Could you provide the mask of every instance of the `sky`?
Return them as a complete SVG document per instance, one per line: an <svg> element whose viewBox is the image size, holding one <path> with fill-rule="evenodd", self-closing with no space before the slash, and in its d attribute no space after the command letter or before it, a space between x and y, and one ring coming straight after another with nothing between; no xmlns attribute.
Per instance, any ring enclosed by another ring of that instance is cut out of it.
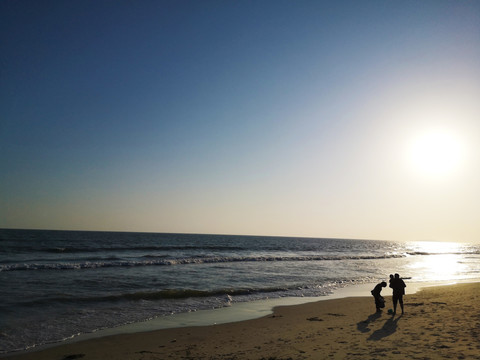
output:
<svg viewBox="0 0 480 360"><path fill-rule="evenodd" d="M0 228L54 229L201 233L404 240L480 242L480 11L480 1L375 1L195 1L136 1L76 0L68 1L2 0L0 8Z"/></svg>

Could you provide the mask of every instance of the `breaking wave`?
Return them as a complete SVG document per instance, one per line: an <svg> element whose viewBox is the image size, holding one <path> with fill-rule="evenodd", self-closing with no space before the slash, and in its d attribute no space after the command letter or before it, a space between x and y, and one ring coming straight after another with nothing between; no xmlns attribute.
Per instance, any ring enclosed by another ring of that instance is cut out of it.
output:
<svg viewBox="0 0 480 360"><path fill-rule="evenodd" d="M233 263L238 262L280 262L289 261L294 262L317 261L363 260L387 259L392 258L400 258L406 256L397 254L387 254L380 256L373 256L369 255L363 256L340 256L328 255L306 256L253 256L223 257L219 256L193 257L174 259L166 259L162 257L142 260L94 261L73 262L51 263L24 263L6 264L0 265L0 271L13 271L46 270L73 270L90 269L112 267L128 267L151 266L168 266L198 264Z"/></svg>

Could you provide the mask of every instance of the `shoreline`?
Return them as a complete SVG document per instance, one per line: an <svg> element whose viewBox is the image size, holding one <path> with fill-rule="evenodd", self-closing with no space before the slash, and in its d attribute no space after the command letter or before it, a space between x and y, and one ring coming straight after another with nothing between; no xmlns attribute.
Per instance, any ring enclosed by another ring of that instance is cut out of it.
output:
<svg viewBox="0 0 480 360"><path fill-rule="evenodd" d="M159 328L153 320L124 326L131 329L114 328L83 335L70 340L40 346L23 351L12 352L0 355L1 359L15 359L19 360L40 359L63 359L58 352L68 353L85 354L81 358L89 359L124 358L128 359L153 358L157 357L140 357L138 351L145 355L153 350L139 350L126 357L120 354L110 357L104 352L100 357L99 352L109 344L116 344L125 349L135 349L141 347L146 338L152 342L159 341L173 336L170 343L162 345L164 349L173 348L167 352L162 352L164 356L187 348L192 355L193 345L196 349L200 344L195 343L194 339L204 334L211 334L214 330L225 328L233 334L244 328L258 329L268 325L272 318L277 322L288 314L289 323L298 325L307 319L305 330L298 326L294 326L283 335L291 334L294 328L300 333L305 332L312 323L318 323L323 325L334 324L336 319L332 314L352 312L353 308L358 308L358 313L354 311L351 315L363 312L364 317L368 316L367 323L371 322L374 308L373 300L369 292L373 284L363 284L339 289L332 294L324 298L291 298L267 300L258 309L246 311L251 304L245 303L234 304L231 308L224 308L213 310L207 310L199 317L211 323L205 324L188 322L172 327ZM433 292L437 289L450 289L457 287L471 288L477 295L480 291L480 283L472 282L458 282L454 285L446 285L453 282L443 282L443 284L433 284L407 283L407 294L405 298L406 317L410 316L408 310L410 306L420 307L419 302L412 302L416 297ZM229 315L241 306L252 318L233 320ZM314 309L329 308L333 310L326 317L308 316L302 319L301 314L308 313L314 316ZM385 310L391 306L391 297L389 289L381 293L387 298L387 307L378 319L391 318ZM216 347L206 352L213 358L229 358L220 356ZM479 297L469 305L475 310ZM241 356L241 351L235 356L239 358L250 358ZM118 346L113 346L111 350L113 355ZM275 308L266 304L276 302ZM332 332L335 327L329 326L327 330ZM275 343L271 336L264 335L271 341ZM216 312L217 318L208 318ZM278 330L274 328L269 330L274 334ZM209 339L206 343L215 342L215 339ZM222 317L217 317L223 313L224 320L219 321ZM344 320L347 315L337 316ZM306 354L302 357L293 358L310 358ZM142 346L152 348L152 344ZM202 357L191 355L193 359ZM254 337L253 341L262 341ZM266 353L265 358L272 357ZM439 303L446 303L440 299ZM478 318L480 326L480 312ZM157 350L163 348L155 346ZM349 336L344 334L348 341ZM455 302L461 302L460 298ZM159 351L153 352L158 355ZM177 314L181 316L186 314Z"/></svg>
<svg viewBox="0 0 480 360"><path fill-rule="evenodd" d="M147 332L159 330L196 326L205 326L237 322L256 319L273 314L275 307L300 305L313 302L350 297L371 297L370 291L376 283L364 283L345 286L334 290L331 294L313 297L296 297L292 296L249 301L234 302L229 306L211 309L206 309L195 311L161 316L151 319L97 330L72 336L61 340L30 347L25 349L15 350L5 353L0 353L0 358L25 353L36 352L58 346L109 336ZM414 293L423 287L449 284L449 282L442 281L435 283L422 283L418 282L408 283L410 293Z"/></svg>

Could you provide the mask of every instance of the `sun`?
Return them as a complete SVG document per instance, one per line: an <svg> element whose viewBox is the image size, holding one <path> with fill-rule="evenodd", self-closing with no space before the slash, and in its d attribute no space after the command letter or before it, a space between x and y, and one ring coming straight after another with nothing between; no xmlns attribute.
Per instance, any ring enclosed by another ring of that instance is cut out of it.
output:
<svg viewBox="0 0 480 360"><path fill-rule="evenodd" d="M422 175L430 177L444 177L453 173L458 169L463 157L462 143L453 133L445 130L432 130L417 135L410 142L408 148L408 161L415 172Z"/></svg>

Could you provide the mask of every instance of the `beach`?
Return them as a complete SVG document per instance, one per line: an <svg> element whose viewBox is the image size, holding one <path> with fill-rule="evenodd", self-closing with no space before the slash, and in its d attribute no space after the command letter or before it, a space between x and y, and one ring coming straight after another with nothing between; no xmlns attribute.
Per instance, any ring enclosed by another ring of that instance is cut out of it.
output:
<svg viewBox="0 0 480 360"><path fill-rule="evenodd" d="M382 290L386 300L386 309L380 313L375 312L373 297L354 297L321 301L299 305L276 307L273 314L257 319L217 325L168 329L148 332L110 336L69 344L65 344L39 351L8 356L4 359L26 360L121 359L143 360L152 359L341 359L345 358L366 359L480 359L480 283L469 283L425 288L416 293L404 296L405 314L402 316L399 306L395 316L388 314L387 309L392 308L390 288Z"/></svg>
<svg viewBox="0 0 480 360"><path fill-rule="evenodd" d="M119 334L140 332L185 326L200 326L260 318L271 313L272 308L340 297L370 296L372 285L388 279L388 274L398 272L408 283L408 293L413 294L419 286L479 281L480 245L474 244L311 238L197 234L67 231L0 229L0 282L2 286L2 300L0 304L0 356L27 349L38 349L70 339L76 341Z"/></svg>

